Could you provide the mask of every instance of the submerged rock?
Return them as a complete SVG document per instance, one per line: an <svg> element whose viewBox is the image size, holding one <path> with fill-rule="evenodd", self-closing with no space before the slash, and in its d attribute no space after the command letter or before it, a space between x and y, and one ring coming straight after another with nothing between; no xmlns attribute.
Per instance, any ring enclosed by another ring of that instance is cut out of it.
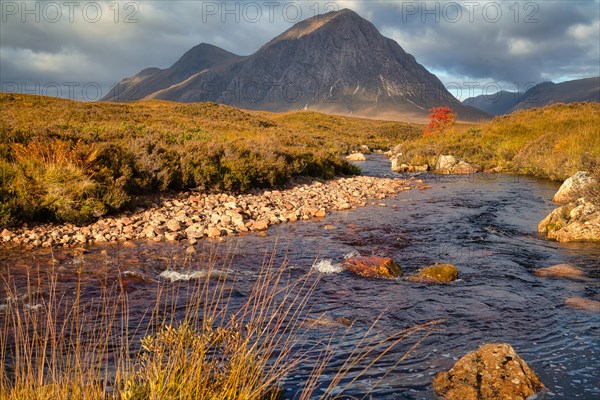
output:
<svg viewBox="0 0 600 400"><path fill-rule="evenodd" d="M538 232L549 239L553 239L559 242L588 241L600 241L600 206L593 204L582 198L576 201L555 209L545 218L538 224Z"/></svg>
<svg viewBox="0 0 600 400"><path fill-rule="evenodd" d="M138 286L145 284L152 284L156 283L156 280L146 276L140 272L134 271L125 271L118 277L118 282L125 291L130 292L136 290Z"/></svg>
<svg viewBox="0 0 600 400"><path fill-rule="evenodd" d="M349 271L365 277L374 278L378 277L385 278L396 278L402 274L401 268L390 258L372 256L370 257L352 257L344 260L344 265Z"/></svg>
<svg viewBox="0 0 600 400"><path fill-rule="evenodd" d="M364 154L359 152L355 153L352 153L345 158L349 161L366 161L366 158Z"/></svg>
<svg viewBox="0 0 600 400"><path fill-rule="evenodd" d="M211 269L209 270L205 270L189 271L181 272L170 270L166 270L160 273L159 277L163 279L171 282L184 281L188 281L202 279L214 279L223 280L231 278L232 272L231 270L223 270Z"/></svg>
<svg viewBox="0 0 600 400"><path fill-rule="evenodd" d="M561 278L578 279L585 278L586 276L585 272L578 268L569 264L558 264L549 267L541 268L534 271L534 275L541 277L550 277Z"/></svg>
<svg viewBox="0 0 600 400"><path fill-rule="evenodd" d="M565 305L575 308L596 312L596 313L600 312L600 302L595 300L588 299L580 297L570 297L565 299Z"/></svg>
<svg viewBox="0 0 600 400"><path fill-rule="evenodd" d="M433 283L445 283L455 281L458 277L458 269L454 265L450 264L436 264L429 266L422 269L415 275L410 276L405 279L412 282Z"/></svg>
<svg viewBox="0 0 600 400"><path fill-rule="evenodd" d="M439 373L433 381L433 387L436 394L447 400L525 400L545 388L538 377L521 358L509 344L485 344L476 351L466 355L456 362L450 371Z"/></svg>
<svg viewBox="0 0 600 400"><path fill-rule="evenodd" d="M600 184L589 172L583 171L579 171L572 176L566 179L554 196L553 201L559 204L565 204L576 200L582 197L593 197L596 195L600 194Z"/></svg>
<svg viewBox="0 0 600 400"><path fill-rule="evenodd" d="M326 314L313 318L308 317L303 321L303 325L304 325L308 328L317 328L317 329L325 327L326 328L347 328L353 325L353 321L345 317L332 317Z"/></svg>

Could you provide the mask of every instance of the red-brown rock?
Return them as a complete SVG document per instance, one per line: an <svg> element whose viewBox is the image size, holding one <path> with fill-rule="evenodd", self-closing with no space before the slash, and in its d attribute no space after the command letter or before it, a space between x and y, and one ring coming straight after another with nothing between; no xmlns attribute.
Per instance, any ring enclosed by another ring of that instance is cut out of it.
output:
<svg viewBox="0 0 600 400"><path fill-rule="evenodd" d="M377 277L390 278L396 278L402 274L401 268L390 258L386 258L374 256L368 257L355 257L349 258L344 261L344 265L349 271L365 277L373 278Z"/></svg>

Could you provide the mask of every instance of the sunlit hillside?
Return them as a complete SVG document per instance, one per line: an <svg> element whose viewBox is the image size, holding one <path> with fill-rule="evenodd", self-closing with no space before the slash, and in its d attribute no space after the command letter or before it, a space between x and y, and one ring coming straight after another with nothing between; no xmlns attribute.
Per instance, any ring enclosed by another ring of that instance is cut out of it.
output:
<svg viewBox="0 0 600 400"><path fill-rule="evenodd" d="M299 175L330 178L337 174L355 174L359 171L341 156L362 145L378 148L387 148L402 140L419 136L422 128L411 124L336 117L307 112L283 114L251 113L212 103L183 104L155 101L127 104L75 102L53 98L0 93L0 225L31 219L46 219L67 222L85 223L105 213L126 207L136 195L168 190L182 190L199 187L211 190L246 191L252 188L278 186Z"/></svg>
<svg viewBox="0 0 600 400"><path fill-rule="evenodd" d="M582 169L598 171L600 163L600 103L575 103L571 104L559 104L516 112L506 116L497 117L491 122L478 125L458 125L439 135L421 137L416 140L410 138L402 142L400 147L408 161L417 164L428 163L433 166L439 154L449 154L472 163L477 163L486 168L502 167L506 171L535 175L556 180L563 180Z"/></svg>

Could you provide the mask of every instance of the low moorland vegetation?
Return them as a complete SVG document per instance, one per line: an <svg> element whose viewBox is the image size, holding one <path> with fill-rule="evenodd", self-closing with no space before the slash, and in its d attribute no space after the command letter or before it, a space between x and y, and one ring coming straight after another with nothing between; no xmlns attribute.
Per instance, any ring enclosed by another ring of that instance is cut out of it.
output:
<svg viewBox="0 0 600 400"><path fill-rule="evenodd" d="M203 187L207 190L246 191L256 187L269 187L283 185L292 177L302 175L328 179L339 174L356 174L360 171L341 156L363 144L375 148L388 148L403 139L420 135L419 127L404 123L365 120L330 116L308 112L283 114L251 113L212 103L184 104L155 101L129 104L85 103L31 95L0 94L0 227L30 220L65 222L84 224L102 215L131 206L135 196L163 191Z"/></svg>
<svg viewBox="0 0 600 400"><path fill-rule="evenodd" d="M409 163L420 165L424 164L435 165L437 159L440 154L449 154L471 163L476 163L485 168L494 168L500 166L505 171L531 175L556 180L563 180L582 169L600 174L600 103L574 103L572 104L557 104L541 108L536 108L519 111L506 116L497 117L490 122L476 125L458 124L438 134L424 135L416 139L411 137L401 142L398 148Z"/></svg>
<svg viewBox="0 0 600 400"><path fill-rule="evenodd" d="M434 165L439 154L448 154L486 168L502 167L502 170L561 180L581 169L599 172L600 168L600 103L561 104L521 111L478 124L455 124L439 133L424 135L424 125L333 116L312 112L294 112L281 114L245 111L213 103L180 104L161 101L146 101L128 104L86 103L30 95L0 94L0 228L28 221L45 221L84 224L106 214L134 206L138 195L198 188L210 191L246 192L254 188L281 186L296 176L309 176L327 179L340 174L356 174L360 171L342 157L364 145L374 149L389 149L396 146L408 163Z"/></svg>

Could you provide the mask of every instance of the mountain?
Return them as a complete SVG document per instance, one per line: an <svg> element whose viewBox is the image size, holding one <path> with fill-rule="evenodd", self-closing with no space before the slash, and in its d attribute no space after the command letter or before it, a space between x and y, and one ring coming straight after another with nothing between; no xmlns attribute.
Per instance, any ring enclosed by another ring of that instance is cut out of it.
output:
<svg viewBox="0 0 600 400"><path fill-rule="evenodd" d="M493 115L501 115L509 113L510 111L520 100L522 93L506 91L501 91L488 95L481 95L469 98L463 101L464 104L474 107Z"/></svg>
<svg viewBox="0 0 600 400"><path fill-rule="evenodd" d="M188 51L174 64L169 68L165 69L153 68L147 68L132 77L127 78L123 80L110 91L102 100L107 101L130 101L139 100L151 95L156 92L165 89L182 82L189 78L196 73L204 71L217 66L237 61L244 58L212 45L203 43L194 47Z"/></svg>
<svg viewBox="0 0 600 400"><path fill-rule="evenodd" d="M256 53L246 57L240 57L211 46L208 63L188 63L183 57L170 68L158 71L154 70L125 79L118 85L127 89L118 89L118 96L109 93L103 100L128 101L143 99L160 99L183 102L212 101L242 108L275 111L285 111L307 109L337 114L386 119L423 120L431 107L450 105L461 120L477 120L489 118L488 114L460 102L449 93L439 79L420 64L394 41L381 35L374 25L351 10L345 9L313 17L298 23L260 48ZM178 64L185 73L179 74L172 73ZM208 51L202 50L195 59L200 61ZM215 53L223 54L221 58L214 57Z"/></svg>
<svg viewBox="0 0 600 400"><path fill-rule="evenodd" d="M511 111L522 109L547 105L555 103L588 102L600 102L600 76L590 78L568 81L556 84L552 82L547 82L539 84L528 90L522 97L520 102L513 107Z"/></svg>
<svg viewBox="0 0 600 400"><path fill-rule="evenodd" d="M482 95L466 99L462 103L474 107L493 115L499 115L508 114L514 111L535 107L539 107L555 103L590 102L600 102L600 77L593 77L576 80L568 81L556 84L552 82L546 82L536 85L528 90L524 93L520 93L501 91L491 95Z"/></svg>

